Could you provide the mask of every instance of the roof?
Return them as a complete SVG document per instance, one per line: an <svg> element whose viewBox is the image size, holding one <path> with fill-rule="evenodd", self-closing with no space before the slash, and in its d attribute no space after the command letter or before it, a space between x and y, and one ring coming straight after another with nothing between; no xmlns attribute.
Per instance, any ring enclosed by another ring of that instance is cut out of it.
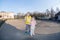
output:
<svg viewBox="0 0 60 40"><path fill-rule="evenodd" d="M56 17L58 15L60 15L60 10L56 15L55 13Z"/></svg>

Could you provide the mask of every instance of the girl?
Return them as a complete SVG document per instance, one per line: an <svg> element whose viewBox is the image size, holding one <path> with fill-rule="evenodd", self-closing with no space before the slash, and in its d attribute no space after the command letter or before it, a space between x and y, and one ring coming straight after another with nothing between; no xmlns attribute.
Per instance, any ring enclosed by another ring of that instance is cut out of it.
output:
<svg viewBox="0 0 60 40"><path fill-rule="evenodd" d="M31 22L31 30L30 34L31 36L35 35L34 31L35 29L36 21L34 17L32 17Z"/></svg>

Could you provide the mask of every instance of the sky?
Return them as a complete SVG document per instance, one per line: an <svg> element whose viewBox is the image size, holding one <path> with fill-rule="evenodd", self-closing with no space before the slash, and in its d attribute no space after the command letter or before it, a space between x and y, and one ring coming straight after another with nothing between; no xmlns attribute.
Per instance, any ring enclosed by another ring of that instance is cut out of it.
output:
<svg viewBox="0 0 60 40"><path fill-rule="evenodd" d="M53 8L55 10L57 7L60 8L60 0L0 0L0 11L15 12L16 13L20 12L25 13L29 11L32 12L37 11L42 12L46 10L46 9L50 9Z"/></svg>

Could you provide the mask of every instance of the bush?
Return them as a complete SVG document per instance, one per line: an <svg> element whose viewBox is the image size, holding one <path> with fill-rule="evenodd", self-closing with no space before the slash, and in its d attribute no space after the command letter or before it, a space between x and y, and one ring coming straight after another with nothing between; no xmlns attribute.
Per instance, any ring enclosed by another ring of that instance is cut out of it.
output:
<svg viewBox="0 0 60 40"><path fill-rule="evenodd" d="M3 20L0 20L0 28L2 25L6 20L7 19Z"/></svg>

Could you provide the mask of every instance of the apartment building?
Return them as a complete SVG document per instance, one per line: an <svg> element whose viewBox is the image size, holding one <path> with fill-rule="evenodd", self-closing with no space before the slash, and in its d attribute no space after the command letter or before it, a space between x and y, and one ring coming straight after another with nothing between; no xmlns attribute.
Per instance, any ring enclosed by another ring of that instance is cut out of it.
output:
<svg viewBox="0 0 60 40"><path fill-rule="evenodd" d="M0 12L0 19L10 19L10 18L14 19L14 12Z"/></svg>

